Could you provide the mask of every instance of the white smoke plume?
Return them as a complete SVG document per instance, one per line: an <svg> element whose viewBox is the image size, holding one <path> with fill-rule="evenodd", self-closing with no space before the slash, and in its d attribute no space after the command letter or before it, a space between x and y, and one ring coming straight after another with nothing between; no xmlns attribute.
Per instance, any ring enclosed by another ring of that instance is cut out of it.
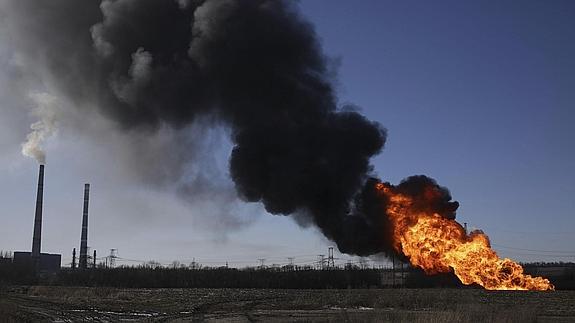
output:
<svg viewBox="0 0 575 323"><path fill-rule="evenodd" d="M35 105L30 114L40 120L31 125L30 127L32 131L28 134L26 140L22 145L22 154L35 159L41 164L46 163L46 154L42 147L44 141L55 133L57 128L57 105L58 101L56 97L48 93L42 92L37 93L30 93L29 96Z"/></svg>

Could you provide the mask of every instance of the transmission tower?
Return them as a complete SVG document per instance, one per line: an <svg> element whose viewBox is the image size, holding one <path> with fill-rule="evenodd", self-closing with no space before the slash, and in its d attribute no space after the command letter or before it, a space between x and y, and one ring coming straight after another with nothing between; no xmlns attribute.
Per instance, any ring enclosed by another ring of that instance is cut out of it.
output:
<svg viewBox="0 0 575 323"><path fill-rule="evenodd" d="M324 269L325 261L325 255L321 254L319 255L318 256L318 267L321 271L322 270Z"/></svg>
<svg viewBox="0 0 575 323"><path fill-rule="evenodd" d="M296 258L293 257L288 257L287 260L288 260L288 264L287 269L291 271L295 269L294 263L294 259Z"/></svg>
<svg viewBox="0 0 575 323"><path fill-rule="evenodd" d="M368 263L366 259L362 257L362 259L361 257L359 261L360 265L360 268L363 270L368 269Z"/></svg>
<svg viewBox="0 0 575 323"><path fill-rule="evenodd" d="M333 247L329 247L328 250L328 257L327 264L328 268L334 268L335 266L334 257L333 253L334 249Z"/></svg>
<svg viewBox="0 0 575 323"><path fill-rule="evenodd" d="M113 248L111 249L110 250L110 254L108 257L108 262L110 267L113 268L115 267L115 260L118 258L117 249Z"/></svg>
<svg viewBox="0 0 575 323"><path fill-rule="evenodd" d="M264 269L265 265L265 260L266 260L265 258L262 258L258 259L258 260L260 264L259 268L262 269Z"/></svg>

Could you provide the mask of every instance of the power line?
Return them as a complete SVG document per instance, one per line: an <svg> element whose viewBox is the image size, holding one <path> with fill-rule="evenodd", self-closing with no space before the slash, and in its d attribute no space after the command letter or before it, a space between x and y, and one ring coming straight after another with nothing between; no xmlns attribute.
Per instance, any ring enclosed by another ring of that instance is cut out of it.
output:
<svg viewBox="0 0 575 323"><path fill-rule="evenodd" d="M507 252L517 256L533 256L544 257L563 258L575 258L575 255L560 255L546 254L528 253L524 253L511 251L507 251Z"/></svg>
<svg viewBox="0 0 575 323"><path fill-rule="evenodd" d="M570 231L572 232L566 231L522 231L504 230L496 228L492 229L486 229L485 232L495 232L510 233L519 234L540 235L549 235L547 234L556 235L570 235L575 234L575 231Z"/></svg>
<svg viewBox="0 0 575 323"><path fill-rule="evenodd" d="M553 253L560 253L575 254L575 251L567 251L549 250L545 250L529 249L512 247L496 244L492 244L492 246L509 249L515 250L528 251L534 252Z"/></svg>

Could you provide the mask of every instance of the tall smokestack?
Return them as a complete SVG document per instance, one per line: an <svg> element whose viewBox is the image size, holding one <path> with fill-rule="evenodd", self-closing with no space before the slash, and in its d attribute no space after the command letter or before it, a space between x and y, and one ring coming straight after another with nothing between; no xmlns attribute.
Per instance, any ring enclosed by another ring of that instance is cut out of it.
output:
<svg viewBox="0 0 575 323"><path fill-rule="evenodd" d="M31 256L33 261L36 268L38 268L39 264L41 248L41 241L42 221L43 199L44 170L44 165L39 165L39 172L37 194L36 206L35 215L33 236L32 247L32 251Z"/></svg>
<svg viewBox="0 0 575 323"><path fill-rule="evenodd" d="M85 184L83 214L82 223L81 242L80 246L79 269L87 269L87 262L88 258L87 251L88 229L88 218L89 196L90 184Z"/></svg>
<svg viewBox="0 0 575 323"><path fill-rule="evenodd" d="M76 248L73 248L72 259L72 269L76 269Z"/></svg>

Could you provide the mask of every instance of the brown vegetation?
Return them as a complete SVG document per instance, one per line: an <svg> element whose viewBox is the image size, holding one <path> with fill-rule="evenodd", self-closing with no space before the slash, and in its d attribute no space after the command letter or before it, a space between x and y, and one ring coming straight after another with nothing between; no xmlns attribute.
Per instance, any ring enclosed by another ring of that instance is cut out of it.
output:
<svg viewBox="0 0 575 323"><path fill-rule="evenodd" d="M359 290L281 290L259 289L133 289L35 286L29 287L11 288L3 292L0 299L0 317L11 318L15 321L61 320L82 321L116 321L120 320L184 322L195 320L273 321L370 322L374 321L415 322L476 322L481 321L504 322L565 322L575 320L575 292L566 291L548 292L492 292L476 289L381 289Z"/></svg>

